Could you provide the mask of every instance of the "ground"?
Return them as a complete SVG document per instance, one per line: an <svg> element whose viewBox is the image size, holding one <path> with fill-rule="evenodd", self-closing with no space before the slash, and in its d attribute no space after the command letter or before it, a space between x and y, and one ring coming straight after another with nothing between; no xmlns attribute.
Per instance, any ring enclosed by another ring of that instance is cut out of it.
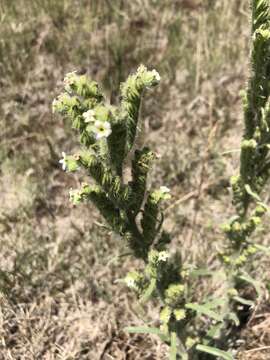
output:
<svg viewBox="0 0 270 360"><path fill-rule="evenodd" d="M249 8L246 0L154 0L136 0L128 2L120 0L3 0L0 4L0 104L1 137L0 150L1 175L0 182L1 205L0 212L0 284L1 292L0 323L0 359L50 360L57 359L99 360L122 359L166 359L167 348L155 336L127 335L123 330L125 326L144 324L142 319L156 319L158 310L149 306L142 315L136 306L135 298L119 281L127 271L136 267L136 262L128 257L119 257L125 250L120 238L105 229L98 214L91 205L72 206L68 199L69 188L75 187L83 179L63 172L59 163L62 151L72 154L78 146L76 135L62 119L52 115L51 102L58 93L65 73L76 69L87 73L101 84L112 102L116 101L120 82L141 63L158 70L162 78L160 86L146 95L141 115L145 124L144 139L160 156L153 169L151 179L156 186L165 185L171 188L173 197L165 210L165 227L173 234L173 248L181 249L184 260L192 264L212 266L215 252L226 241L219 226L234 213L229 188L229 177L237 171L239 163L239 146L243 128L240 90L245 87L249 71ZM269 328L270 314L267 290L245 327L239 332L238 341L241 351L238 356L242 360L266 360L270 358L270 341ZM269 287L267 276L270 261L265 257L258 257L254 264L254 274ZM268 222L265 218L265 226L253 239L269 245ZM198 291L204 292L203 283Z"/></svg>

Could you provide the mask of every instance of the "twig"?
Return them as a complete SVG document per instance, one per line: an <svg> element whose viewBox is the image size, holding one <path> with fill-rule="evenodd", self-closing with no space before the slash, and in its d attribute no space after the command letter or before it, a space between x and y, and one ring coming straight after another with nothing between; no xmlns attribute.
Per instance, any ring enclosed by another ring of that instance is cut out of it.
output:
<svg viewBox="0 0 270 360"><path fill-rule="evenodd" d="M181 203L186 201L195 196L197 192L198 191L192 191L185 195L169 206L164 210L164 214L165 214L170 210Z"/></svg>
<svg viewBox="0 0 270 360"><path fill-rule="evenodd" d="M106 354L106 352L111 346L114 340L114 335L111 335L110 339L109 340L105 342L103 349L99 357L99 360L102 360L103 359L105 354Z"/></svg>
<svg viewBox="0 0 270 360"><path fill-rule="evenodd" d="M259 352L257 351L269 350L270 348L270 346L263 346L262 347L254 348L246 351L243 353Z"/></svg>

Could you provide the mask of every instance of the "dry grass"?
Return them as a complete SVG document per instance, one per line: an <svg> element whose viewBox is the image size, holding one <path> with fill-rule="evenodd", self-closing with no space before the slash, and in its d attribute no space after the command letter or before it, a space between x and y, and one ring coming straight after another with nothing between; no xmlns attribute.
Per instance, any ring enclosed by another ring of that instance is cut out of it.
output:
<svg viewBox="0 0 270 360"><path fill-rule="evenodd" d="M166 227L174 235L174 246L181 249L184 259L196 264L213 266L213 254L222 244L224 238L218 226L233 213L228 188L228 179L238 166L238 149L242 128L240 90L244 85L248 70L248 6L245 0L196 1L138 0L127 2L116 0L84 1L58 0L3 0L0 5L0 84L4 91L0 95L1 106L0 115L2 132L0 148L1 173L0 188L1 199L0 220L0 264L1 306L0 329L1 334L0 359L89 359L93 360L130 359L166 359L166 348L154 337L129 336L121 330L127 325L143 323L143 319L155 319L157 314L151 306L143 314L136 308L134 300L117 281L136 264L130 259L117 256L125 251L120 239L101 228L99 216L91 206L73 208L68 201L67 190L82 179L61 173L58 163L61 151L72 152L78 145L67 124L51 116L51 102L59 87L64 73L74 69L85 70L104 85L113 102L120 82L141 62L158 69L163 79L160 88L146 97L143 112L146 123L146 140L162 155L153 172L154 183L169 185L174 196L166 212ZM242 359L269 359L268 309L263 306L256 319L243 330ZM268 258L258 258L254 265L257 278L269 278L266 271L269 266ZM268 242L268 226L257 235L260 241ZM206 291L205 284L200 284L199 293Z"/></svg>

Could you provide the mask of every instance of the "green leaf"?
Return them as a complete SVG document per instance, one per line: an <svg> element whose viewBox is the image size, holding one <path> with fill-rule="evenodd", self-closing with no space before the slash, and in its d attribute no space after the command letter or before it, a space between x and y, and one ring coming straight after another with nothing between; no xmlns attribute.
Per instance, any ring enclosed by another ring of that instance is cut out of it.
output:
<svg viewBox="0 0 270 360"><path fill-rule="evenodd" d="M223 317L220 315L209 309L209 308L207 305L207 303L202 305L195 303L189 303L184 306L188 309L190 309L196 311L197 313L205 315L217 321L221 322L223 321Z"/></svg>
<svg viewBox="0 0 270 360"><path fill-rule="evenodd" d="M213 276L214 274L214 272L207 269L195 269L197 270L193 270L189 272L189 275L193 277L208 276Z"/></svg>
<svg viewBox="0 0 270 360"><path fill-rule="evenodd" d="M258 281L252 278L248 273L241 274L243 275L238 276L238 278L246 282L251 284L255 289L258 295L261 296L262 294L262 284Z"/></svg>
<svg viewBox="0 0 270 360"><path fill-rule="evenodd" d="M151 279L150 285L148 287L141 297L139 301L140 303L144 303L149 300L149 299L152 295L156 288L156 279L152 278L154 279Z"/></svg>
<svg viewBox="0 0 270 360"><path fill-rule="evenodd" d="M253 307L254 306L254 302L250 300L245 299L239 296L234 296L233 298L235 301L240 303L241 304Z"/></svg>
<svg viewBox="0 0 270 360"><path fill-rule="evenodd" d="M264 252L265 254L269 255L270 253L270 248L259 244L255 244L254 246L259 250Z"/></svg>
<svg viewBox="0 0 270 360"><path fill-rule="evenodd" d="M269 206L262 201L261 201L257 203L259 204L257 205L260 205L265 208L268 213L270 210Z"/></svg>
<svg viewBox="0 0 270 360"><path fill-rule="evenodd" d="M253 198L256 200L261 202L261 200L258 194L254 192L251 188L249 184L246 184L245 187L246 192Z"/></svg>
<svg viewBox="0 0 270 360"><path fill-rule="evenodd" d="M200 344L196 346L196 349L199 351L213 355L217 357L217 358L221 358L225 360L234 360L231 354L228 352L223 351L214 347L203 345Z"/></svg>
<svg viewBox="0 0 270 360"><path fill-rule="evenodd" d="M168 336L164 333L158 328L149 327L145 326L140 326L136 327L127 327L123 330L129 333L146 334L154 334L159 336L161 340L165 342L169 340Z"/></svg>
<svg viewBox="0 0 270 360"><path fill-rule="evenodd" d="M172 332L171 335L171 342L170 351L170 355L169 359L172 360L176 360L177 358L177 336L175 332Z"/></svg>
<svg viewBox="0 0 270 360"><path fill-rule="evenodd" d="M212 326L211 326L206 335L207 338L213 339L218 339L220 336L221 331L223 327L223 324L221 323L217 323L219 324L216 324ZM204 343L209 343L209 339L208 340Z"/></svg>
<svg viewBox="0 0 270 360"><path fill-rule="evenodd" d="M228 300L224 299L213 299L215 300L210 300L205 303L204 306L205 306L209 309L213 309L219 307L219 306L223 306L226 302Z"/></svg>

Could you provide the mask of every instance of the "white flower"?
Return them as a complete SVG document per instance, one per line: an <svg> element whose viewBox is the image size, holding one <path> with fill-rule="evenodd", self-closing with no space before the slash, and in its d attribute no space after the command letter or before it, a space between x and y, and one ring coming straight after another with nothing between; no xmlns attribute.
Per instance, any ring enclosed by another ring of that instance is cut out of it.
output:
<svg viewBox="0 0 270 360"><path fill-rule="evenodd" d="M158 260L161 261L162 261L166 262L167 260L170 256L168 252L166 251L161 251L158 256Z"/></svg>
<svg viewBox="0 0 270 360"><path fill-rule="evenodd" d="M160 190L161 195L164 200L167 200L171 198L170 191L170 189L169 188L165 186L161 186L159 192Z"/></svg>
<svg viewBox="0 0 270 360"><path fill-rule="evenodd" d="M95 111L93 110L89 110L85 112L82 115L85 121L85 123L89 123L94 122L96 121L95 116Z"/></svg>
<svg viewBox="0 0 270 360"><path fill-rule="evenodd" d="M94 123L93 131L95 134L97 140L98 140L104 137L108 137L111 133L112 132L110 123L106 121L102 121L98 120Z"/></svg>
<svg viewBox="0 0 270 360"><path fill-rule="evenodd" d="M153 75L155 80L158 82L160 82L161 78L159 72L158 74L157 70L153 69L155 70L152 70L152 75Z"/></svg>
<svg viewBox="0 0 270 360"><path fill-rule="evenodd" d="M66 153L64 152L62 152L62 157L64 157L60 160L59 161L60 164L62 164L62 169L65 171L67 168Z"/></svg>
<svg viewBox="0 0 270 360"><path fill-rule="evenodd" d="M161 186L160 189L161 192L165 194L166 193L170 193L170 189L169 188L165 186Z"/></svg>
<svg viewBox="0 0 270 360"><path fill-rule="evenodd" d="M130 288L136 288L136 282L134 278L130 276L127 276L125 279L126 285Z"/></svg>
<svg viewBox="0 0 270 360"><path fill-rule="evenodd" d="M72 84L74 81L74 79L77 74L76 75L77 71L75 71L67 73L64 79L64 85L67 86L72 85Z"/></svg>

